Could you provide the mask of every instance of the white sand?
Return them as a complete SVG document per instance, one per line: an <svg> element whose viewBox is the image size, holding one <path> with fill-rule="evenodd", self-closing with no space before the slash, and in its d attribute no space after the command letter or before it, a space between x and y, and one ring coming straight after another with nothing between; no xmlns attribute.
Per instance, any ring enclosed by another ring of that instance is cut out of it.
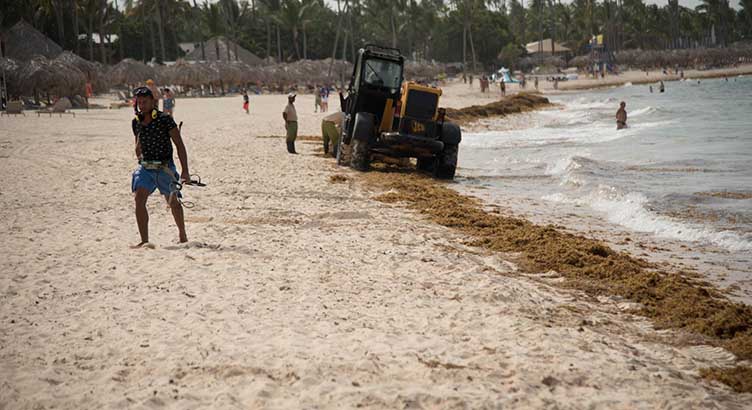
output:
<svg viewBox="0 0 752 410"><path fill-rule="evenodd" d="M646 320L623 313L630 305L610 300L593 301L513 272L515 268L500 256L461 246L462 238L401 208L378 203L354 173L314 154L315 144L298 142L299 156L287 155L282 140L257 136L282 135L283 96L253 96L250 117L241 112L241 98L179 99L175 116L182 121L192 172L200 174L208 187L185 187L186 198L197 205L186 211L189 244L176 246L177 232L162 199L154 196L149 203L151 239L157 249L129 250L138 240L129 183L135 163L129 109L78 112L76 118L38 118L34 116L0 119L0 238L3 252L0 269L0 409L169 408L452 408L744 408L752 399L698 379L698 368L731 364L733 355L712 347L673 347L666 343L683 337L653 330ZM299 96L301 134L318 134L320 114L312 115L313 97ZM467 98L450 89L448 105L465 104ZM349 175L350 182L332 185L328 178L336 173Z"/></svg>

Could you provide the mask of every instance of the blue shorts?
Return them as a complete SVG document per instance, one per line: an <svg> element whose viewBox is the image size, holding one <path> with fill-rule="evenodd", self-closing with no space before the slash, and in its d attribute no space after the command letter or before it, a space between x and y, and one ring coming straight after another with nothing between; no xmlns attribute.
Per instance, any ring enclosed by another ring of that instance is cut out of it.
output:
<svg viewBox="0 0 752 410"><path fill-rule="evenodd" d="M175 183L179 182L179 175L176 169L174 162L170 161L168 164L169 172L163 168L156 170L145 169L141 164L133 173L131 186L134 193L139 187L148 190L151 195L158 188L160 193L166 196L175 191L180 199L182 196Z"/></svg>

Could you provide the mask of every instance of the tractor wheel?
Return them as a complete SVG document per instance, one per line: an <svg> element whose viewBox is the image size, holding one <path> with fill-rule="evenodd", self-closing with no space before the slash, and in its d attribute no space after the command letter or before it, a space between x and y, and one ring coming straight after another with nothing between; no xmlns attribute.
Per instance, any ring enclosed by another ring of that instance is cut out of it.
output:
<svg viewBox="0 0 752 410"><path fill-rule="evenodd" d="M351 167L359 171L366 171L369 169L370 161L370 154L368 144L368 142L356 139L353 139L351 143Z"/></svg>
<svg viewBox="0 0 752 410"><path fill-rule="evenodd" d="M421 171L430 172L432 172L434 168L434 158L430 157L418 157L417 160L417 164L416 168Z"/></svg>
<svg viewBox="0 0 752 410"><path fill-rule="evenodd" d="M336 152L336 161L337 165L342 166L346 166L349 162L349 158L350 146L343 143L341 138L338 142Z"/></svg>
<svg viewBox="0 0 752 410"><path fill-rule="evenodd" d="M359 171L367 171L370 164L370 154L369 143L373 136L375 124L375 119L373 115L368 113L356 113L352 136L350 143L351 149L350 153L351 157L350 161L351 167Z"/></svg>
<svg viewBox="0 0 752 410"><path fill-rule="evenodd" d="M438 179L445 179L450 180L454 178L457 164L458 152L458 145L445 145L443 152L437 155L435 159L433 173L434 177Z"/></svg>

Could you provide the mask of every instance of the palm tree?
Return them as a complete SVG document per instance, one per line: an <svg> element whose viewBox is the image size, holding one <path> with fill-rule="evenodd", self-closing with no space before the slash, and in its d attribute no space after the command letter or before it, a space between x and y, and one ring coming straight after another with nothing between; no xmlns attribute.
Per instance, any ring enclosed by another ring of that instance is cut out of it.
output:
<svg viewBox="0 0 752 410"><path fill-rule="evenodd" d="M484 0L452 0L452 2L460 16L463 28L462 48L463 70L466 66L467 55L466 48L468 40L470 44L472 59L473 72L476 72L477 66L477 60L474 43L472 35L473 23L478 13L481 9L485 9L486 5Z"/></svg>
<svg viewBox="0 0 752 410"><path fill-rule="evenodd" d="M276 21L276 17L279 13L281 8L281 4L280 0L260 0L265 10L266 17L267 37L267 57L271 57L271 26L273 22L276 34L277 60L282 62L282 51L280 37L280 28Z"/></svg>
<svg viewBox="0 0 752 410"><path fill-rule="evenodd" d="M224 33L223 17L221 13L221 10L218 4L209 4L208 0L205 0L202 16L203 18L203 22L207 31L208 36L215 37ZM216 60L220 61L220 55L218 39L214 40Z"/></svg>
<svg viewBox="0 0 752 410"><path fill-rule="evenodd" d="M293 47L295 52L296 58L300 59L302 55L301 54L299 44L299 37L300 31L306 23L307 19L306 15L308 11L312 6L312 1L290 0L283 0L280 10L273 18L279 26L284 26L290 29L293 39Z"/></svg>
<svg viewBox="0 0 752 410"><path fill-rule="evenodd" d="M220 6L222 10L222 15L228 28L228 37L233 41L236 48L235 52L236 60L238 57L237 48L237 44L239 40L239 35L243 21L250 13L247 1L239 4L234 0L220 0ZM229 41L228 44L227 50L228 58L228 62L230 59L230 52Z"/></svg>

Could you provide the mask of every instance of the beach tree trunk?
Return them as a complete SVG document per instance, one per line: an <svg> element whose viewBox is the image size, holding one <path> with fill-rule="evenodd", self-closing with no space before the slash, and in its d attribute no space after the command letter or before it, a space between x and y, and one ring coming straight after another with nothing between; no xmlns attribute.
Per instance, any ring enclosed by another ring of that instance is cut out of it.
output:
<svg viewBox="0 0 752 410"><path fill-rule="evenodd" d="M89 53L89 60L94 62L94 45L93 41L94 19L94 15L88 16L87 33L87 37Z"/></svg>
<svg viewBox="0 0 752 410"><path fill-rule="evenodd" d="M55 17L58 34L58 42L61 47L65 48L66 43L65 38L65 28L64 9L66 5L64 0L53 0L52 4Z"/></svg>
<svg viewBox="0 0 752 410"><path fill-rule="evenodd" d="M327 78L331 78L334 62L336 58L336 53L338 45L340 35L342 20L342 10L340 7L340 1L338 0L337 1L338 17L334 43L333 48L332 57L329 68ZM345 6L347 6L347 0L345 0Z"/></svg>
<svg viewBox="0 0 752 410"><path fill-rule="evenodd" d="M475 50L473 38L472 34L472 30L473 29L469 28L468 31L471 50L473 72L476 72L477 66L476 68L477 62L476 54Z"/></svg>
<svg viewBox="0 0 752 410"><path fill-rule="evenodd" d="M99 10L99 37L101 60L102 64L106 65L108 64L105 40L104 25L107 14L107 0L101 0Z"/></svg>
<svg viewBox="0 0 752 410"><path fill-rule="evenodd" d="M275 24L276 34L276 40L277 50L278 62L282 62L282 50L281 43L280 28L278 24Z"/></svg>
<svg viewBox="0 0 752 410"><path fill-rule="evenodd" d="M72 0L73 12L74 40L74 49L76 54L80 56L80 49L78 36L79 36L78 5L78 0Z"/></svg>
<svg viewBox="0 0 752 410"><path fill-rule="evenodd" d="M293 26L292 29L293 41L295 56L298 61L301 57L299 43L298 38L299 40L299 31L297 26Z"/></svg>
<svg viewBox="0 0 752 410"><path fill-rule="evenodd" d="M267 43L267 54L266 52L267 58L271 57L271 41L272 43L271 36L271 25L268 19L266 19L266 23Z"/></svg>
<svg viewBox="0 0 752 410"><path fill-rule="evenodd" d="M156 6L158 31L160 46L160 54L161 58L160 62L166 61L165 41L164 36L164 30L163 23L164 23L162 15L162 0L156 0Z"/></svg>
<svg viewBox="0 0 752 410"><path fill-rule="evenodd" d="M302 31L303 35L303 59L306 59L307 61L307 36L305 24L304 23Z"/></svg>
<svg viewBox="0 0 752 410"><path fill-rule="evenodd" d="M462 54L463 72L467 72L467 63L466 65L467 55L466 49L467 41L467 27L464 23L463 25L462 42Z"/></svg>
<svg viewBox="0 0 752 410"><path fill-rule="evenodd" d="M124 15L121 15L118 21L119 52L118 56L121 61L124 57L124 44L122 32L122 24L124 19ZM115 9L119 11L117 0L115 0Z"/></svg>

